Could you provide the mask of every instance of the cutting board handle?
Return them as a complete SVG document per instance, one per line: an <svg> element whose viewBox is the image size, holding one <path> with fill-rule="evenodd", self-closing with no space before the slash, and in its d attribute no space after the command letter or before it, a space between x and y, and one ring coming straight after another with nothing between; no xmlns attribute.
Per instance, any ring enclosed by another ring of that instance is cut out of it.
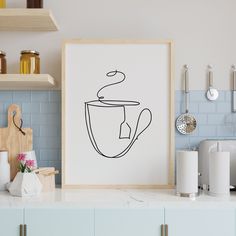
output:
<svg viewBox="0 0 236 236"><path fill-rule="evenodd" d="M13 122L13 116L15 113L15 122L19 128L20 124L21 126L21 111L20 107L16 104L11 104L8 108L8 127L14 127L16 128Z"/></svg>

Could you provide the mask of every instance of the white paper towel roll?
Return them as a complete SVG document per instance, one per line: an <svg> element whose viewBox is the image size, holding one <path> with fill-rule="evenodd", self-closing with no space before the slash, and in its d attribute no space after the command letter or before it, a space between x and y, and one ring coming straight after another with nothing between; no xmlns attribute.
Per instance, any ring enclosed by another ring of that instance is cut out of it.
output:
<svg viewBox="0 0 236 236"><path fill-rule="evenodd" d="M228 152L211 152L209 158L209 181L210 189L209 194L213 196L228 196L230 193L230 153Z"/></svg>
<svg viewBox="0 0 236 236"><path fill-rule="evenodd" d="M8 152L6 151L0 151L0 190L6 190L6 184L10 182L10 166L8 162Z"/></svg>
<svg viewBox="0 0 236 236"><path fill-rule="evenodd" d="M198 152L196 151L188 151L180 150L182 151L177 151L176 156L176 176L177 174L176 181L177 181L176 185L176 189L177 195L183 196L185 195L190 197L196 195L198 192Z"/></svg>

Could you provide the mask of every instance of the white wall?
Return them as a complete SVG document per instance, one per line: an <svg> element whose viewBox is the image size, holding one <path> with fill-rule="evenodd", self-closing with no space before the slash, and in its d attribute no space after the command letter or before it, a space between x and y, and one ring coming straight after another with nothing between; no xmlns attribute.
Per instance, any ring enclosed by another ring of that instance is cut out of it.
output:
<svg viewBox="0 0 236 236"><path fill-rule="evenodd" d="M183 65L187 63L190 68L190 89L205 89L206 85L206 67L208 63L213 64L215 71L215 87L222 89L230 89L230 78L229 74L231 64L236 63L236 0L115 0L44 0L45 4L45 8L49 8L53 11L61 30L57 32L0 32L0 49L7 51L9 73L17 73L19 57L21 49L35 49L41 51L42 65L42 72L49 73L56 77L59 81L61 73L61 46L64 39L78 38L119 39L173 39L175 42L175 67L176 89L181 89L181 69ZM26 1L18 0L8 0L8 7L24 7Z"/></svg>

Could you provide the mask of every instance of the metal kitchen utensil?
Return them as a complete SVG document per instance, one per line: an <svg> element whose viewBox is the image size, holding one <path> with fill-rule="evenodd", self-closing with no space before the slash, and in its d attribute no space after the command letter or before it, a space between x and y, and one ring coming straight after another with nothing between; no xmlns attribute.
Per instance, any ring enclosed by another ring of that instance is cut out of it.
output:
<svg viewBox="0 0 236 236"><path fill-rule="evenodd" d="M232 98L232 112L234 112L235 114L236 110L236 69L235 65L232 65L232 73L233 83Z"/></svg>
<svg viewBox="0 0 236 236"><path fill-rule="evenodd" d="M182 134L187 135L185 134L190 134L196 129L197 123L195 118L193 115L189 114L189 80L188 67L186 64L184 67L185 72L184 70L185 91L185 113L179 116L176 120L176 127L178 131Z"/></svg>
<svg viewBox="0 0 236 236"><path fill-rule="evenodd" d="M207 99L211 101L215 101L218 98L219 94L217 90L217 88L216 90L213 86L213 75L212 66L210 65L208 65L208 80L209 86L207 91L206 94Z"/></svg>

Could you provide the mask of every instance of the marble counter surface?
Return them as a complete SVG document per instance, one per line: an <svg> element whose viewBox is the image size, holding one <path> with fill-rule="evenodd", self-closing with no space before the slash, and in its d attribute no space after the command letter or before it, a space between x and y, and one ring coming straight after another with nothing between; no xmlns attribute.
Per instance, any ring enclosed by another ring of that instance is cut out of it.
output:
<svg viewBox="0 0 236 236"><path fill-rule="evenodd" d="M148 190L120 189L111 189L107 190L97 189L75 190L63 190L58 188L54 192L48 193L43 193L35 197L27 197L23 198L11 196L8 192L0 192L0 207L18 207L22 208L29 207L70 207L93 208L148 208L169 207L167 206L176 207L236 207L236 193L231 193L230 197L226 199L212 197L205 194L202 194L194 200L187 198L182 198L175 196L175 190L156 190L152 189Z"/></svg>

